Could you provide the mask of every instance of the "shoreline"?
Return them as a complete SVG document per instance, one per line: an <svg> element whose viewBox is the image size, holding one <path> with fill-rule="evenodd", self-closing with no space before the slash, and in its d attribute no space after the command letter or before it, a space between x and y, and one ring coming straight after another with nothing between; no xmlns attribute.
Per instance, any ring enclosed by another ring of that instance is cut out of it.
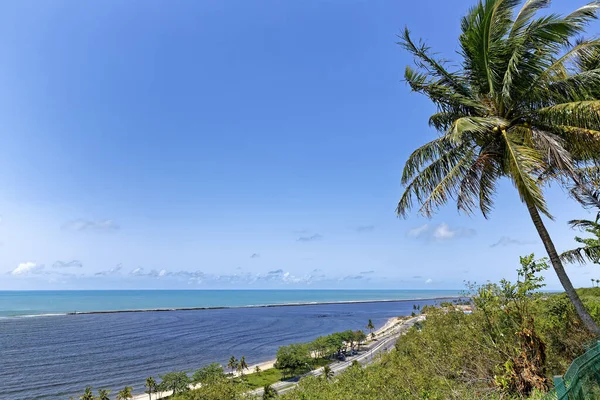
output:
<svg viewBox="0 0 600 400"><path fill-rule="evenodd" d="M57 312L38 314L27 314L0 316L0 320L42 317L69 316L84 315L110 314L127 313L161 312L184 311L198 311L221 310L244 309L272 308L279 307L295 307L325 305L362 304L387 303L395 303L421 301L439 301L454 300L466 297L457 295L455 296L444 296L403 299L354 300L305 302L289 303L278 303L236 306L215 306L193 307L180 307L160 308L138 309L110 310L77 311L57 313Z"/></svg>

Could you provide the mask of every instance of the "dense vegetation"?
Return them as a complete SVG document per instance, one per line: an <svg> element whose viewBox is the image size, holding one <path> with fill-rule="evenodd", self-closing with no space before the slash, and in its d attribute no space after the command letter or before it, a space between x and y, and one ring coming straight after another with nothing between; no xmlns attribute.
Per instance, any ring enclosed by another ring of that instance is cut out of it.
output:
<svg viewBox="0 0 600 400"><path fill-rule="evenodd" d="M281 397L288 400L329 399L490 399L534 397L546 391L551 384L553 375L562 374L573 359L582 353L593 336L584 328L566 294L544 294L533 292L541 287L541 279L537 274L547 267L545 260L534 261L533 256L523 257L518 282L512 283L508 281L471 288L475 307L471 315L453 307L425 309L427 320L419 329L413 329L398 341L393 352L382 357L380 362L364 368L354 366L330 382L324 379L308 378L301 380L298 389ZM600 288L579 289L582 300L596 321L600 321Z"/></svg>

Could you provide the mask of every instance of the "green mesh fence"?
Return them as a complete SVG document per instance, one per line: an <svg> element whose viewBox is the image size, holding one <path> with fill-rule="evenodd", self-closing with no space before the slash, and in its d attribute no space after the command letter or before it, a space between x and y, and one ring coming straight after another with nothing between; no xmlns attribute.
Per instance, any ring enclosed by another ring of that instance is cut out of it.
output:
<svg viewBox="0 0 600 400"><path fill-rule="evenodd" d="M554 377L554 383L555 387L543 400L581 400L600 399L600 342L596 342L582 355L574 360L563 377Z"/></svg>

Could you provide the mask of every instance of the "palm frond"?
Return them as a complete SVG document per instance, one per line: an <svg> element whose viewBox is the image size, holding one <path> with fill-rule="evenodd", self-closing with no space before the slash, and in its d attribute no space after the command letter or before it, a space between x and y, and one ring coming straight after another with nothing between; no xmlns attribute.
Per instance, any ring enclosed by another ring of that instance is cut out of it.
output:
<svg viewBox="0 0 600 400"><path fill-rule="evenodd" d="M504 130L502 133L506 147L505 173L510 176L523 202L534 206L541 212L550 218L552 218L547 208L542 191L534 174L537 171L541 171L545 170L546 165L540 152L530 147L525 146L521 144L522 138L508 131Z"/></svg>
<svg viewBox="0 0 600 400"><path fill-rule="evenodd" d="M530 21L539 10L548 7L550 4L551 0L527 0L517 15L514 22L509 35L509 38L513 38L521 33L527 26Z"/></svg>
<svg viewBox="0 0 600 400"><path fill-rule="evenodd" d="M401 216L406 216L407 212L412 208L413 202L413 196L416 197L417 202L422 205L420 212L428 216L432 214L434 206L438 206L446 202L451 195L455 192L454 188L465 172L472 161L473 155L473 148L462 145L445 152L424 168L416 172L407 173L408 162L403 173L403 182L405 185L405 189L396 209L397 214ZM413 176L412 181L408 182L404 179L409 176Z"/></svg>
<svg viewBox="0 0 600 400"><path fill-rule="evenodd" d="M464 96L469 96L469 91L467 86L461 76L447 71L444 65L446 63L442 60L437 60L430 54L430 48L423 43L416 44L411 38L409 29L405 28L402 35L399 44L411 53L415 58L419 67L427 71L429 75L440 78L439 84L448 86L458 93Z"/></svg>
<svg viewBox="0 0 600 400"><path fill-rule="evenodd" d="M532 146L537 149L543 154L545 161L551 168L573 174L575 169L571 155L564 147L564 140L558 136L550 132L539 130L535 128L531 130L532 136Z"/></svg>
<svg viewBox="0 0 600 400"><path fill-rule="evenodd" d="M589 101L578 101L553 105L536 110L533 114L534 119L545 125L559 125L587 129L593 137L596 128L600 127L600 100L591 100Z"/></svg>
<svg viewBox="0 0 600 400"><path fill-rule="evenodd" d="M557 80L555 78L568 69L568 64L583 57L587 57L594 53L600 49L600 39L596 39L592 40L582 40L570 48L561 56L555 59L551 59L549 64L545 66L543 70L539 75L532 79L525 92L538 94L538 96L545 96L545 91L547 87Z"/></svg>
<svg viewBox="0 0 600 400"><path fill-rule="evenodd" d="M497 180L501 175L501 171L496 161L496 155L484 152L479 154L477 158L466 174L460 185L457 198L457 205L458 209L470 214L474 211L477 203L485 218L487 218L493 206L495 186Z"/></svg>
<svg viewBox="0 0 600 400"><path fill-rule="evenodd" d="M581 247L571 250L563 252L560 256L562 261L566 263L575 263L584 264L587 262L597 263L600 258L600 246L594 246L590 247L586 246L585 247Z"/></svg>

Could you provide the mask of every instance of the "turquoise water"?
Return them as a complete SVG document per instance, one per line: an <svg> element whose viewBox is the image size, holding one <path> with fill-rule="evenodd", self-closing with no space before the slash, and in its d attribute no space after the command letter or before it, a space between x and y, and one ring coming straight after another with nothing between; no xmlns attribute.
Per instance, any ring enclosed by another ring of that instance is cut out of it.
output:
<svg viewBox="0 0 600 400"><path fill-rule="evenodd" d="M82 312L196 308L239 307L292 304L300 303L306 304L392 300L427 299L458 296L460 291L444 290L176 290L133 290L129 291L0 291L0 317L36 316Z"/></svg>

